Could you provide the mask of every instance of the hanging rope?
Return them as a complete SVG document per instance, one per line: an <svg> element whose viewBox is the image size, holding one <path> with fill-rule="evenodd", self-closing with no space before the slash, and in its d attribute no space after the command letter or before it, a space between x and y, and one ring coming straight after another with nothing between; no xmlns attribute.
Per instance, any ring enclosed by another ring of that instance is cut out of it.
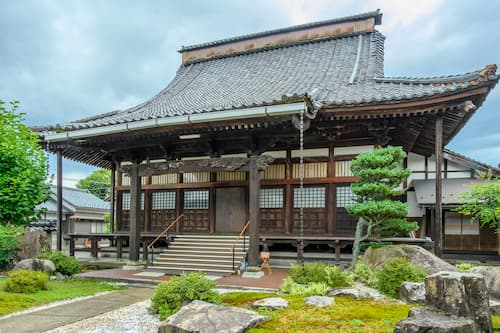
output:
<svg viewBox="0 0 500 333"><path fill-rule="evenodd" d="M299 191L300 203L299 211L300 233L300 255L300 261L303 266L304 261L304 190L304 144L304 112L302 109L300 113L300 117L299 132L300 130L299 139L300 160L299 164L300 192Z"/></svg>

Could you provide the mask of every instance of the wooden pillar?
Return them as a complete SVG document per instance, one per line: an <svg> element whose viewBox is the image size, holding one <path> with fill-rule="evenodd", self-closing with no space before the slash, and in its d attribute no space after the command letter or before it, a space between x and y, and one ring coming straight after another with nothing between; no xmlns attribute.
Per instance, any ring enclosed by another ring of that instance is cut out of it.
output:
<svg viewBox="0 0 500 333"><path fill-rule="evenodd" d="M57 199L57 226L56 224L57 232L57 246L56 244L57 251L62 251L62 221L63 217L62 206L63 195L62 178L62 155L59 149L57 152L57 195L56 193Z"/></svg>
<svg viewBox="0 0 500 333"><path fill-rule="evenodd" d="M214 185L216 181L216 172L211 172L210 175L210 179L211 185L209 189L209 231L210 235L215 233L216 213L216 189Z"/></svg>
<svg viewBox="0 0 500 333"><path fill-rule="evenodd" d="M441 115L438 115L435 122L435 152L436 168L435 191L436 195L435 220L434 229L435 227L435 247L436 255L440 257L442 256L442 241L443 237L442 232L442 173L441 169L442 167L443 134L443 119Z"/></svg>
<svg viewBox="0 0 500 333"><path fill-rule="evenodd" d="M178 216L184 212L184 192L182 188L178 188L176 191L176 216ZM181 227L181 223L183 223L184 218L180 221L181 222L176 224L175 229L176 227L176 233L181 233L182 228ZM179 184L183 183L183 174L179 172L178 177L178 182Z"/></svg>
<svg viewBox="0 0 500 333"><path fill-rule="evenodd" d="M336 188L334 184L330 181L327 186L328 193L327 196L327 230L326 230L328 234L333 234L334 230L335 215L336 195ZM335 177L334 160L334 147L332 144L329 148L329 158L327 172L328 172L327 177L331 179Z"/></svg>
<svg viewBox="0 0 500 333"><path fill-rule="evenodd" d="M293 165L291 157L291 150L287 148L286 154L285 177L286 177L285 194L285 234L290 234L293 216L293 188L291 184L292 175L293 169Z"/></svg>
<svg viewBox="0 0 500 333"><path fill-rule="evenodd" d="M116 169L116 165L113 161L111 168L111 172L110 197L110 210L109 214L110 214L109 218L110 228L110 233L114 233L115 231L115 203L116 205L115 198L115 193Z"/></svg>
<svg viewBox="0 0 500 333"><path fill-rule="evenodd" d="M259 261L259 238L260 218L259 203L260 181L260 177L257 162L257 156L251 156L248 164L249 168L249 175L248 179L249 183L249 218L250 222L249 231L249 242L248 261L249 267L257 268Z"/></svg>
<svg viewBox="0 0 500 333"><path fill-rule="evenodd" d="M129 261L139 262L140 245L140 241L141 223L140 219L141 205L141 179L139 175L139 165L137 161L134 161L131 166L130 179L130 207L129 250Z"/></svg>

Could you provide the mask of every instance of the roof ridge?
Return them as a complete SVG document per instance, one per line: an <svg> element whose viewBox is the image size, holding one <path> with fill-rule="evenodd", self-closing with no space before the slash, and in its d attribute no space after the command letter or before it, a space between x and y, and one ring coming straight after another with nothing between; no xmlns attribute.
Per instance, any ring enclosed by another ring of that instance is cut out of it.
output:
<svg viewBox="0 0 500 333"><path fill-rule="evenodd" d="M202 58L194 60L181 64L181 67L187 67L194 64L215 60L250 54L254 54L258 53L265 52L272 50L292 47L323 42L326 41L347 38L377 33L382 34L376 30L372 32L368 31L364 31L344 33L339 35L322 37L311 39L296 41L280 44L276 44L263 47L256 49L244 50L235 52L228 54L224 54L213 56L209 58Z"/></svg>
<svg viewBox="0 0 500 333"><path fill-rule="evenodd" d="M355 15L348 16L332 19L313 22L265 31L243 35L202 43L186 46L182 46L178 52L190 51L203 48L230 43L237 41L241 41L254 38L267 36L275 34L294 31L326 25L364 19L374 17L376 25L381 24L382 14L378 8L376 11L367 12Z"/></svg>

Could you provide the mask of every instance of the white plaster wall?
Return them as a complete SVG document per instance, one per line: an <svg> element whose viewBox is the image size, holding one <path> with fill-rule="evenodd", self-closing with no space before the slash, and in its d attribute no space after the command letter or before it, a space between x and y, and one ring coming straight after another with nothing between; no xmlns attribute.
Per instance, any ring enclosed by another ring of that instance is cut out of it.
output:
<svg viewBox="0 0 500 333"><path fill-rule="evenodd" d="M329 155L329 149L327 148L319 148L317 149L304 149L303 157L328 157ZM300 150L292 150L291 155L292 158L299 158L300 156Z"/></svg>
<svg viewBox="0 0 500 333"><path fill-rule="evenodd" d="M424 213L424 210L418 207L418 205L415 191L408 191L407 193L408 213L408 217L422 217Z"/></svg>
<svg viewBox="0 0 500 333"><path fill-rule="evenodd" d="M363 146L343 147L335 147L334 152L334 156L351 155L355 155L366 152L372 151L375 147L372 145L366 145L368 146Z"/></svg>

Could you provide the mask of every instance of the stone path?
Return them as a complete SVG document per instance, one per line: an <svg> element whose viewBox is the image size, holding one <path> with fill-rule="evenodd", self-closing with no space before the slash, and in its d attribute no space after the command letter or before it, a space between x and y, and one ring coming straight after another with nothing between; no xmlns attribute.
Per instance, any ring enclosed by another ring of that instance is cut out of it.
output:
<svg viewBox="0 0 500 333"><path fill-rule="evenodd" d="M109 294L98 296L72 303L49 308L0 320L0 333L42 332L88 318L138 302L148 299L152 296L154 289L150 288L141 288L131 287L126 289L117 291Z"/></svg>

